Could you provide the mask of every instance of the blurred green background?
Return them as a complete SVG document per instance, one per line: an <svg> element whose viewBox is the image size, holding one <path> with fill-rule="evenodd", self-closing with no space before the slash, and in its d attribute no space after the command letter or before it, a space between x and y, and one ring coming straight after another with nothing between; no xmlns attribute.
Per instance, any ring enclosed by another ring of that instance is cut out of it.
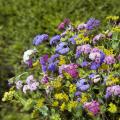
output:
<svg viewBox="0 0 120 120"><path fill-rule="evenodd" d="M7 81L7 80L12 77L21 70L20 66L23 52L32 46L32 40L35 35L42 33L46 33L50 35L51 36L57 33L57 25L65 18L69 18L72 22L79 21L86 21L88 18L93 17L100 19L101 21L105 19L106 16L111 15L120 15L120 1L118 0L0 0L0 93L1 99L3 94L8 88ZM30 120L30 117L28 113L25 113L19 112L19 107L18 109L16 105L12 106L5 103L0 102L0 120Z"/></svg>

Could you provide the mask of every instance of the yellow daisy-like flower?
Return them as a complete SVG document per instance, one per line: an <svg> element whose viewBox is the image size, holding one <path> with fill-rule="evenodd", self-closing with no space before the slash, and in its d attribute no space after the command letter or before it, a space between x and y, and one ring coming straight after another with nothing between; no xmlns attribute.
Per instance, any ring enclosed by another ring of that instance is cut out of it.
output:
<svg viewBox="0 0 120 120"><path fill-rule="evenodd" d="M120 32L120 27L118 26L115 27L111 29L113 30L111 31L116 32Z"/></svg>
<svg viewBox="0 0 120 120"><path fill-rule="evenodd" d="M64 93L57 93L59 94L55 94L55 98L58 100L63 100L68 101L68 95Z"/></svg>
<svg viewBox="0 0 120 120"><path fill-rule="evenodd" d="M57 107L59 103L58 101L54 101L52 104L52 106Z"/></svg>
<svg viewBox="0 0 120 120"><path fill-rule="evenodd" d="M88 98L87 94L86 93L82 93L81 100L80 102L82 103L87 102Z"/></svg>
<svg viewBox="0 0 120 120"><path fill-rule="evenodd" d="M63 111L64 111L66 106L65 103L64 101L60 107L60 110Z"/></svg>
<svg viewBox="0 0 120 120"><path fill-rule="evenodd" d="M111 76L113 75L109 75L108 79L106 80L106 84L107 86L112 85L118 83L119 83L119 79L116 77Z"/></svg>
<svg viewBox="0 0 120 120"><path fill-rule="evenodd" d="M38 100L36 106L37 108L41 108L44 104L45 99L43 98L42 98Z"/></svg>
<svg viewBox="0 0 120 120"><path fill-rule="evenodd" d="M115 55L113 53L113 49L104 49L103 52L107 55Z"/></svg>
<svg viewBox="0 0 120 120"><path fill-rule="evenodd" d="M61 79L56 79L58 80L51 81L51 86L55 88L60 88L62 84L61 81Z"/></svg>
<svg viewBox="0 0 120 120"><path fill-rule="evenodd" d="M39 60L37 60L34 64L33 62L33 67L35 67L39 65L40 65Z"/></svg>
<svg viewBox="0 0 120 120"><path fill-rule="evenodd" d="M115 104L111 103L109 105L108 111L112 113L116 113L117 112L117 108Z"/></svg>
<svg viewBox="0 0 120 120"><path fill-rule="evenodd" d="M110 16L106 17L107 20L111 20L115 21L119 19L119 16Z"/></svg>
<svg viewBox="0 0 120 120"><path fill-rule="evenodd" d="M59 65L67 64L66 63L65 56L61 55L60 54L59 61Z"/></svg>
<svg viewBox="0 0 120 120"><path fill-rule="evenodd" d="M67 79L71 79L72 78L70 74L66 72L63 72L63 74L66 78Z"/></svg>
<svg viewBox="0 0 120 120"><path fill-rule="evenodd" d="M76 86L72 84L70 84L69 88L69 92L72 93L74 93L76 90Z"/></svg>
<svg viewBox="0 0 120 120"><path fill-rule="evenodd" d="M78 102L76 101L70 101L68 104L68 110L70 110L77 107Z"/></svg>

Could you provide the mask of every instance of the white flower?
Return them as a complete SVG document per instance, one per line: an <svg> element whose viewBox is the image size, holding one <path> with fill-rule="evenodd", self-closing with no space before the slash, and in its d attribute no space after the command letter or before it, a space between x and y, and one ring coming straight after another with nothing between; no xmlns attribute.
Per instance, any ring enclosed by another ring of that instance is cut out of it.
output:
<svg viewBox="0 0 120 120"><path fill-rule="evenodd" d="M24 85L23 87L23 91L26 95L26 91L30 89L29 85Z"/></svg>
<svg viewBox="0 0 120 120"><path fill-rule="evenodd" d="M28 63L27 62L30 58L31 55L37 52L36 49L31 49L26 51L25 50L23 57L23 58L24 63Z"/></svg>
<svg viewBox="0 0 120 120"><path fill-rule="evenodd" d="M100 58L100 53L98 52L92 52L89 54L89 58L92 60L95 60L96 58Z"/></svg>
<svg viewBox="0 0 120 120"><path fill-rule="evenodd" d="M94 83L96 83L100 81L100 78L96 78L95 80L94 78Z"/></svg>

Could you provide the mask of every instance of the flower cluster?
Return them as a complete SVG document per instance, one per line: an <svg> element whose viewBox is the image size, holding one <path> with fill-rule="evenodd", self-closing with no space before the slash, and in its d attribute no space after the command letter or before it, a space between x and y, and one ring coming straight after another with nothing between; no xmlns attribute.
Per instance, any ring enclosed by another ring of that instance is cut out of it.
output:
<svg viewBox="0 0 120 120"><path fill-rule="evenodd" d="M76 120L82 118L85 120L98 119L107 119L111 118L118 119L119 112L116 110L119 109L120 99L119 101L120 93L120 46L120 32L115 30L115 29L119 27L118 21L118 17L113 17L109 16L111 17L107 17L109 27L103 26L105 27L102 31L102 27L99 31L100 21L91 17L87 22L73 25L69 19L65 19L62 23L59 24L58 29L62 31L60 35L58 34L50 38L47 34L41 34L36 36L33 40L33 44L35 48L25 51L23 57L23 63L28 66L22 74L9 80L9 81L13 86L12 91L5 93L3 101L12 100L20 101L20 103L24 103L23 108L27 106L27 110L33 110L33 115L38 114L34 117L41 117L41 119L50 119L54 120L63 119L74 119ZM50 45L49 51L42 55L39 54L39 46L45 42Z"/></svg>

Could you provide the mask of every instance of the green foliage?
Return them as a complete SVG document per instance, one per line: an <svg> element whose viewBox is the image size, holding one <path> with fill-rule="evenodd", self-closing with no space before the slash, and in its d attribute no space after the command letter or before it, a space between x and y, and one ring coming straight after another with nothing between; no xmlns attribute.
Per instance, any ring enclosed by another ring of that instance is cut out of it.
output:
<svg viewBox="0 0 120 120"><path fill-rule="evenodd" d="M7 86L6 81L13 76L14 76L14 73L18 73L20 72L22 68L18 67L21 63L22 57L23 52L29 48L30 48L32 41L32 39L35 35L43 33L48 33L50 36L59 33L56 29L58 24L65 18L70 18L73 22L77 20L84 21L88 19L89 17L93 17L98 18L102 20L108 15L120 15L120 10L118 7L120 4L119 0L105 0L107 1L99 0L47 0L0 0L0 81L1 79L0 88L0 95L3 93L4 89L9 89L5 86ZM12 120L16 119L13 113L11 111L11 114L7 113L6 110L3 109L1 113L2 115L5 111L9 118L8 119L6 115L4 119L5 120ZM45 46L42 46L40 52L42 52L42 48ZM18 117L22 116L23 115L19 114L20 116ZM117 46L116 44L113 48Z"/></svg>

